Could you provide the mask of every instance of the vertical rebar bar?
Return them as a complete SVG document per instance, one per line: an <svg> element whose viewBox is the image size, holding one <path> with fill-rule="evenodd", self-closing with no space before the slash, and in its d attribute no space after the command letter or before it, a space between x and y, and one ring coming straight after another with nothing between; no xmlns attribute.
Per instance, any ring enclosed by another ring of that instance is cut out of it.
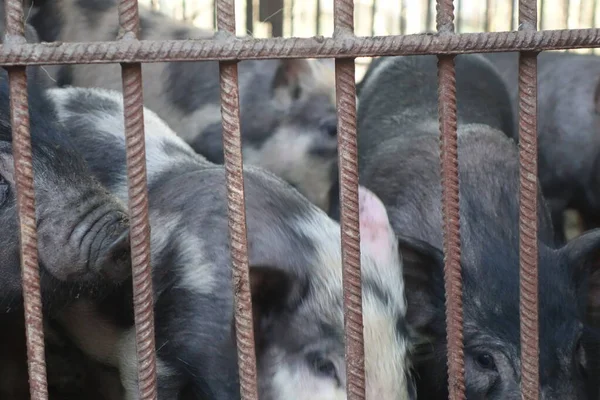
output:
<svg viewBox="0 0 600 400"><path fill-rule="evenodd" d="M243 169L243 162L240 127L239 106L238 68L236 62L227 61L219 63L220 71L221 108L223 130L224 160L226 176L230 241L235 311L235 323L241 400L254 400L258 398L255 345L253 328L252 303L250 288L248 262L248 250ZM217 18L219 31L235 36L235 7L234 0L218 0Z"/></svg>
<svg viewBox="0 0 600 400"><path fill-rule="evenodd" d="M148 198L145 144L141 63L131 64L121 64L124 105L124 120L126 143L126 157L127 165L130 226L134 314L136 330L136 343L138 367L138 383L140 400L157 400L157 379L154 323L152 270L150 263L150 228L148 210ZM120 28L119 36L120 40L137 40L139 29L138 0L120 0L118 8Z"/></svg>
<svg viewBox="0 0 600 400"><path fill-rule="evenodd" d="M346 388L348 400L362 400L366 398L362 304L360 245L358 205L358 162L356 116L355 59L335 59L336 85L336 103L338 119L338 150L341 218L340 222L343 274L343 299L345 334ZM354 6L352 0L334 0L334 36L338 38L354 36Z"/></svg>
<svg viewBox="0 0 600 400"><path fill-rule="evenodd" d="M442 192L443 236L445 261L444 274L446 302L447 351L449 400L465 400L465 378L463 334L463 312L461 262L458 164L456 82L455 77L454 56L440 56L438 58L438 104L440 127L440 153ZM454 33L454 9L452 0L437 0L437 30L440 35L450 35Z"/></svg>
<svg viewBox="0 0 600 400"><path fill-rule="evenodd" d="M539 332L538 309L538 259L537 236L537 53L521 52L519 58L519 142L520 164L520 210L519 217L520 269L520 323L521 345L521 380L522 400L539 400ZM537 25L537 0L519 0L519 29L534 32Z"/></svg>
<svg viewBox="0 0 600 400"><path fill-rule="evenodd" d="M26 67L7 67L9 79L10 115L12 132L12 145L15 173L19 232L22 287L24 306L30 398L34 400L46 400L48 396L43 325L43 319L37 244L37 237L32 153L29 116ZM24 35L24 17L22 0L6 0L5 5L5 27L4 45L9 47L13 44L22 44L26 42Z"/></svg>

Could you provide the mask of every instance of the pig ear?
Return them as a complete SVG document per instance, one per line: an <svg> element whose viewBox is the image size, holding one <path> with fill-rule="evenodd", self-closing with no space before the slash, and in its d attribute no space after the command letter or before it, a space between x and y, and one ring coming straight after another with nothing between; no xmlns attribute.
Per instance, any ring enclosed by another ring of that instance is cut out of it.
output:
<svg viewBox="0 0 600 400"><path fill-rule="evenodd" d="M587 281L587 308L588 316L594 319L594 321L600 322L600 229L594 229L583 234L567 243L564 247L559 250L573 272L576 286L579 289L585 286Z"/></svg>
<svg viewBox="0 0 600 400"><path fill-rule="evenodd" d="M444 296L443 275L444 261L443 252L423 241L401 235L398 239L398 248L401 255L407 305L407 321L410 327L420 334L430 334L436 327L436 316L444 311Z"/></svg>
<svg viewBox="0 0 600 400"><path fill-rule="evenodd" d="M373 192L363 186L359 186L358 190L359 202L359 211L360 237L361 247L365 248L374 259L379 263L390 263L398 260L397 253L396 237L390 225L387 212L383 203Z"/></svg>
<svg viewBox="0 0 600 400"><path fill-rule="evenodd" d="M303 74L310 74L312 70L309 62L304 59L281 59L272 83L273 96L278 97L282 92L288 94L294 100L300 97L301 93L301 86L300 84Z"/></svg>
<svg viewBox="0 0 600 400"><path fill-rule="evenodd" d="M264 328L274 316L292 307L300 297L303 285L301 279L293 274L280 268L265 266L251 266L249 270L253 312L253 319L256 345L258 346L263 342Z"/></svg>

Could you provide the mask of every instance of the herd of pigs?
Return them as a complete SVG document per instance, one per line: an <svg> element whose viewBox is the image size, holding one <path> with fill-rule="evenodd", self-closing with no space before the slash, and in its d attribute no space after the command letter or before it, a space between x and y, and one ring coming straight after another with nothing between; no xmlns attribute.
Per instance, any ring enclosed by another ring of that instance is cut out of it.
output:
<svg viewBox="0 0 600 400"><path fill-rule="evenodd" d="M239 68L241 119L251 288L260 399L346 399L346 386L337 155L337 125L333 60L296 60L240 61ZM50 399L133 400L139 398L133 308L126 158L120 69L119 65L69 65L27 68L39 255ZM448 399L437 72L436 56L375 58L358 86L359 210L367 400ZM231 400L240 398L236 348L218 70L216 61L143 64L146 144L159 399ZM539 54L538 99L539 169L538 210L540 367L540 399L600 399L600 228L600 171L600 59L591 55L545 53ZM455 58L457 95L466 393L468 399L520 399L519 250L518 53L460 55ZM7 75L2 69L0 85L0 399L28 399L15 179ZM26 35L30 42L113 41L119 30L116 0L28 0ZM140 6L141 39L189 39L213 35ZM571 239L565 235L564 212L577 209L584 222L584 232Z"/></svg>

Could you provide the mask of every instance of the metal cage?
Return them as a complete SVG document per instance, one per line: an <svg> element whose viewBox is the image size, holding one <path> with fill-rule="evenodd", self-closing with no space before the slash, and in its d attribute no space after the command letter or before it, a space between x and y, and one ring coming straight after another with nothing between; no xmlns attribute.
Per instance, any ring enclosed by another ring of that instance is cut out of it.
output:
<svg viewBox="0 0 600 400"><path fill-rule="evenodd" d="M437 34L358 37L354 35L354 6L352 0L335 0L335 33L332 37L251 39L235 37L234 0L217 0L217 34L213 39L172 41L138 41L139 20L137 0L119 0L120 37L114 42L29 44L25 42L23 5L21 0L6 0L6 28L4 44L0 46L0 62L9 72L11 117L17 187L30 394L33 400L47 399L42 312L37 252L32 160L25 65L104 63L121 63L122 69L131 233L135 316L140 399L157 399L156 371L145 152L141 63L156 62L215 60L220 62L221 105L233 274L236 291L235 320L242 400L258 399L249 281L238 97L237 60L287 58L335 58L340 176L341 223L348 400L365 399L365 386L360 264L356 127L355 57L424 54L438 55L440 143L441 148L445 284L447 294L448 358L450 399L465 399L463 340L462 284L460 260L461 248L458 194L456 98L454 56L463 53L519 51L520 246L522 379L522 397L528 400L539 399L538 352L537 218L536 214L537 154L536 116L537 90L537 54L544 50L600 47L600 29L537 31L537 0L520 0L518 31L455 34L453 0L437 0Z"/></svg>

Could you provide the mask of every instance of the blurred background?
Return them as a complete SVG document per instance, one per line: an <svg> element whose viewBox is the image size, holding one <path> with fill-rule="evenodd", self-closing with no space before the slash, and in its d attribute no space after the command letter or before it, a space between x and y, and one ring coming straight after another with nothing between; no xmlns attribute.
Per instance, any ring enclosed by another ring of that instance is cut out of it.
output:
<svg viewBox="0 0 600 400"><path fill-rule="evenodd" d="M318 35L331 36L333 32L333 0L236 0L237 36L251 36L259 38L284 36L307 37ZM355 35L362 36L398 34L412 34L435 30L435 0L355 0ZM456 31L460 33L505 31L516 30L518 22L518 0L454 0ZM598 27L597 23L600 19L600 0L538 0L538 29L574 29ZM180 20L185 20L203 29L216 29L215 10L215 0L141 0L139 1ZM365 70L368 59L357 59L356 78L360 79ZM592 50L585 49L572 51L591 53Z"/></svg>

